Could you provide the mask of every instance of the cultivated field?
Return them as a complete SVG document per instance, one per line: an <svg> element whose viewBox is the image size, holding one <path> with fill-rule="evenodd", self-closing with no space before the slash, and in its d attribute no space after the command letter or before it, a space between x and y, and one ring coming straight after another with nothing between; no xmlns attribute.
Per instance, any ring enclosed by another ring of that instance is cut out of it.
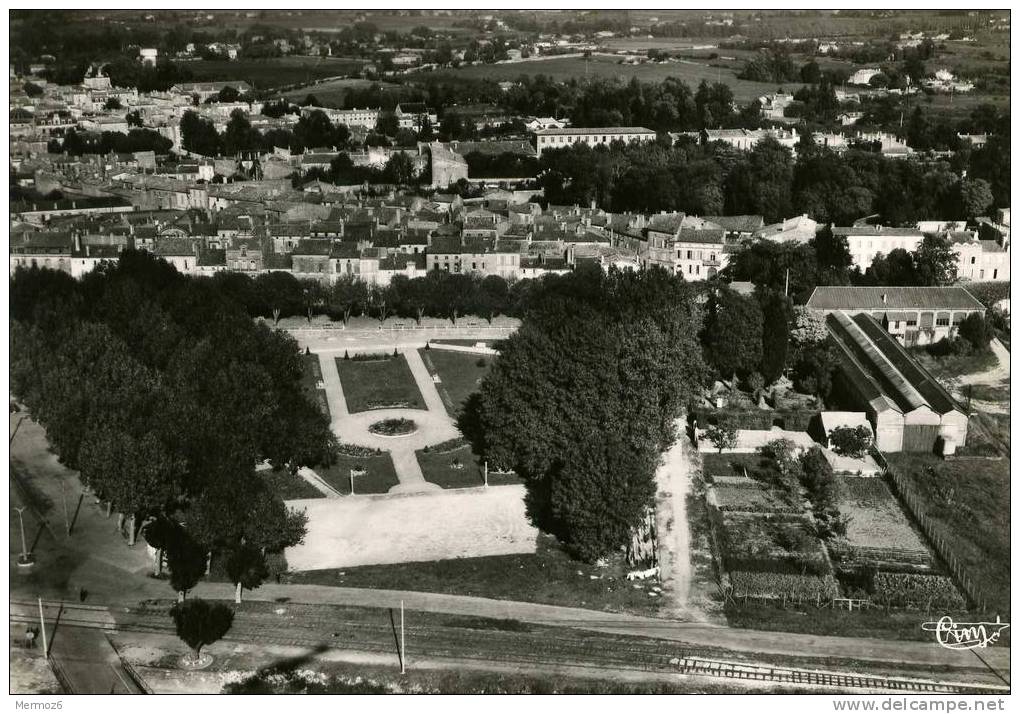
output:
<svg viewBox="0 0 1020 714"><path fill-rule="evenodd" d="M740 80L732 69L718 68L690 61L658 64L622 65L616 57L596 55L587 60L580 57L551 58L547 60L487 65L472 65L453 70L441 70L445 74L497 81L515 80L524 75L532 76L543 74L560 81L587 78L615 78L627 81L634 77L644 81L661 81L670 76L687 82L694 90L703 79L709 82L723 82L731 87L736 101L745 102L784 87L788 91L794 91L802 85L791 83L763 83Z"/></svg>
<svg viewBox="0 0 1020 714"><path fill-rule="evenodd" d="M868 548L895 548L924 555L928 552L921 536L911 524L883 479L871 478L837 477L841 485L840 512L850 518L845 539L851 547Z"/></svg>
<svg viewBox="0 0 1020 714"><path fill-rule="evenodd" d="M233 61L208 61L204 60L177 62L192 73L194 81L209 81L244 80L257 89L267 89L314 81L321 78L342 76L359 72L364 64L361 60L302 56L287 56L267 59L241 59Z"/></svg>

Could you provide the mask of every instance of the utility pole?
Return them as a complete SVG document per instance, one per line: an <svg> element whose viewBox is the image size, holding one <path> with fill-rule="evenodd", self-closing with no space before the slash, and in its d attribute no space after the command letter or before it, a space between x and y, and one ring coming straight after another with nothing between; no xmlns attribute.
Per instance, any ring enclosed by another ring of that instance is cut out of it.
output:
<svg viewBox="0 0 1020 714"><path fill-rule="evenodd" d="M786 269L785 285L784 292L784 296L788 296L789 284L789 268Z"/></svg>
<svg viewBox="0 0 1020 714"><path fill-rule="evenodd" d="M48 648L46 630L43 607L41 598L38 598L39 613L41 625L40 630L42 638L44 657L48 658Z"/></svg>
<svg viewBox="0 0 1020 714"><path fill-rule="evenodd" d="M404 614L404 601L401 599L400 608L400 628L401 632L400 639L400 655L401 675L405 674L406 670L405 665L406 652L405 643Z"/></svg>
<svg viewBox="0 0 1020 714"><path fill-rule="evenodd" d="M484 486L488 488L488 472L487 459L483 464L483 470Z"/></svg>
<svg viewBox="0 0 1020 714"><path fill-rule="evenodd" d="M353 468L349 470L350 486L350 495L355 495L354 490L354 470Z"/></svg>
<svg viewBox="0 0 1020 714"><path fill-rule="evenodd" d="M25 534L23 516L23 511L28 507L14 507L14 510L19 514L20 533L22 542L22 551L20 561L23 564L29 564L29 554L27 550L27 542Z"/></svg>
<svg viewBox="0 0 1020 714"><path fill-rule="evenodd" d="M65 527L66 533L69 537L71 530L66 494L66 482L61 479L60 481L62 501L64 519L65 521Z"/></svg>

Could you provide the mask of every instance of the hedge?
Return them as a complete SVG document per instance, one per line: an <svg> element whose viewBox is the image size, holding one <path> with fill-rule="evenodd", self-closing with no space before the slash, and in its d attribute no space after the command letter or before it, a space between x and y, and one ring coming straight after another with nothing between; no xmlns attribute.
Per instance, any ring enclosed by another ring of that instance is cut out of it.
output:
<svg viewBox="0 0 1020 714"><path fill-rule="evenodd" d="M819 413L813 410L762 410L758 409L744 410L733 410L697 408L692 413L698 424L699 428L703 429L712 424L726 422L739 429L758 430L767 430L775 426L794 431L806 431L810 420Z"/></svg>

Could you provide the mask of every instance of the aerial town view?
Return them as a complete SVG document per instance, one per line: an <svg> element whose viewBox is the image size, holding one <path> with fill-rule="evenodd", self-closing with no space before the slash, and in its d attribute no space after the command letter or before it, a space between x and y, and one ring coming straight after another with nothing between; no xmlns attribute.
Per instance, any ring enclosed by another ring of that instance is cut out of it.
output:
<svg viewBox="0 0 1020 714"><path fill-rule="evenodd" d="M784 711L882 701L926 705L952 699L1003 712L1010 687L1010 10L145 9L9 10L9 696L20 709L104 710L111 695L429 694L800 695ZM683 705L707 712L713 697L686 697Z"/></svg>

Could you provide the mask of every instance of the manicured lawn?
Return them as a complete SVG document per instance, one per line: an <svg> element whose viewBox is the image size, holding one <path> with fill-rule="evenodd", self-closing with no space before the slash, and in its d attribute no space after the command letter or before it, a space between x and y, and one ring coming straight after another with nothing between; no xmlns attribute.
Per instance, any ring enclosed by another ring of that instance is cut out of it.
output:
<svg viewBox="0 0 1020 714"><path fill-rule="evenodd" d="M468 444L450 450L441 452L418 450L416 455L426 480L447 489L476 487L484 485L483 469ZM488 479L489 486L495 486L522 483L515 475L497 474L490 471Z"/></svg>
<svg viewBox="0 0 1020 714"><path fill-rule="evenodd" d="M924 502L926 514L934 521L937 531L974 579L988 600L988 615L1000 614L1006 622L1010 609L1010 460L1006 458L998 461L963 459L945 462L933 455L902 453L886 455L890 464L909 481L918 497Z"/></svg>
<svg viewBox="0 0 1020 714"><path fill-rule="evenodd" d="M284 469L270 471L263 471L259 473L263 480L284 500L290 500L316 498L325 497L322 493L298 475L293 475Z"/></svg>
<svg viewBox="0 0 1020 714"><path fill-rule="evenodd" d="M653 614L658 610L658 597L647 594L653 582L636 584L626 580L627 566L620 560L614 559L603 569L571 559L551 536L539 535L538 548L536 554L496 556L389 565L367 566L334 570L318 570L287 574L287 582L349 587L423 591L582 607L599 610Z"/></svg>
<svg viewBox="0 0 1020 714"><path fill-rule="evenodd" d="M493 356L435 349L428 350L418 349L431 375L439 374L441 381L437 388L450 416L456 418L469 396L478 389L480 382L488 372L494 360Z"/></svg>
<svg viewBox="0 0 1020 714"><path fill-rule="evenodd" d="M425 409L425 404L404 355L369 361L346 360L339 357L335 359L348 409L353 413L377 409L398 407L402 408Z"/></svg>
<svg viewBox="0 0 1020 714"><path fill-rule="evenodd" d="M318 388L318 383L322 381L321 368L318 355L314 354L310 354L301 356L304 368L301 382L304 389L311 400L318 404L327 417L331 417L327 398L324 390Z"/></svg>
<svg viewBox="0 0 1020 714"><path fill-rule="evenodd" d="M356 495L369 494L383 494L399 483L390 454L384 451L383 454L369 457L357 457L344 454L339 455L336 462L327 469L315 468L315 472L334 489L345 495L350 495L350 469L365 470L365 475L355 475L354 491Z"/></svg>

